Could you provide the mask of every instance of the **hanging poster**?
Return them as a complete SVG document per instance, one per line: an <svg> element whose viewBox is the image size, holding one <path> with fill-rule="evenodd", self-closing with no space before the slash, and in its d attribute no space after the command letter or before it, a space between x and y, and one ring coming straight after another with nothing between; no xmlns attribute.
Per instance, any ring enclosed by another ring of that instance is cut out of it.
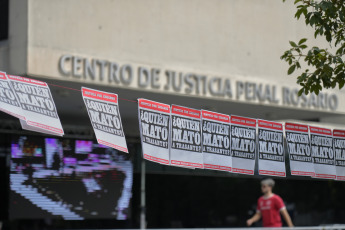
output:
<svg viewBox="0 0 345 230"><path fill-rule="evenodd" d="M55 104L48 86L45 82L40 81L19 76L7 75L9 81L12 89L15 93L17 99L21 105L22 110L26 121L27 127L21 126L25 129L34 131L47 133L55 135L63 136L64 133L62 127L56 108Z"/></svg>
<svg viewBox="0 0 345 230"><path fill-rule="evenodd" d="M231 145L232 167L232 172L235 173L254 175L255 162L256 156L256 119L242 117L236 116L231 116Z"/></svg>
<svg viewBox="0 0 345 230"><path fill-rule="evenodd" d="M287 149L289 156L291 175L302 176L309 176L313 177L315 176L313 160L311 155L309 134L308 125L297 124L293 123L285 123L285 133L286 137Z"/></svg>
<svg viewBox="0 0 345 230"><path fill-rule="evenodd" d="M56 135L58 134L49 131L45 129L38 128L33 126L28 125L25 120L19 119L21 126L21 128L25 130L37 132L46 134L51 135Z"/></svg>
<svg viewBox="0 0 345 230"><path fill-rule="evenodd" d="M259 175L266 175L284 177L286 176L285 161L284 147L283 136L283 125L280 123L270 121L262 120L258 120L258 159Z"/></svg>
<svg viewBox="0 0 345 230"><path fill-rule="evenodd" d="M335 157L336 175L336 179L339 180L345 181L345 130L333 130L333 134L334 152Z"/></svg>
<svg viewBox="0 0 345 230"><path fill-rule="evenodd" d="M201 139L202 141L201 130L201 111L185 107L174 105L172 105L171 110L171 144L170 155L171 165L179 166L184 167L199 168L203 168L203 161L202 146Z"/></svg>
<svg viewBox="0 0 345 230"><path fill-rule="evenodd" d="M145 159L159 163L169 165L170 163L169 155L170 149L169 150L170 120L170 105L165 104L140 98L139 100L138 98L139 126L141 136L142 150L144 159Z"/></svg>
<svg viewBox="0 0 345 230"><path fill-rule="evenodd" d="M6 73L2 72L0 72L0 110L8 114L23 120L25 120L25 115L24 117L23 111L20 104L17 99L10 85L10 83L7 79Z"/></svg>
<svg viewBox="0 0 345 230"><path fill-rule="evenodd" d="M333 148L332 131L329 129L317 127L309 126L310 135L311 143L311 152L313 159L314 163L315 177L317 178L332 179L336 179L336 174L334 156Z"/></svg>
<svg viewBox="0 0 345 230"><path fill-rule="evenodd" d="M203 156L204 168L209 169L231 172L232 160L230 153L230 116L218 113L202 110L202 144Z"/></svg>
<svg viewBox="0 0 345 230"><path fill-rule="evenodd" d="M119 109L118 100L118 96L117 94L105 92L84 87L82 87L82 95L96 137L99 144L102 144L121 151L128 153L128 151L120 114Z"/></svg>

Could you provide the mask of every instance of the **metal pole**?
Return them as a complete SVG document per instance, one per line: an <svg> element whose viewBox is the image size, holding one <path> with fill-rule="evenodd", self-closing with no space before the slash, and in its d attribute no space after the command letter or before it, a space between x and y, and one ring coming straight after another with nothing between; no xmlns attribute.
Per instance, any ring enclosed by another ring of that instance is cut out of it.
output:
<svg viewBox="0 0 345 230"><path fill-rule="evenodd" d="M142 157L141 167L141 206L140 223L140 228L142 229L146 229L146 185L145 181L146 177L145 161Z"/></svg>

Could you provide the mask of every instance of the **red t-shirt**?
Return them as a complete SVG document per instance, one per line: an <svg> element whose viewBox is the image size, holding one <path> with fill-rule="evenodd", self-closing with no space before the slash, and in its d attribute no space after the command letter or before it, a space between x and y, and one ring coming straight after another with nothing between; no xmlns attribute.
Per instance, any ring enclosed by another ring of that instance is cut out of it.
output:
<svg viewBox="0 0 345 230"><path fill-rule="evenodd" d="M258 199L257 210L257 212L260 212L262 216L263 227L281 227L282 223L280 213L281 210L286 208L283 201L281 197L275 194L274 193L271 197L267 198L263 196Z"/></svg>

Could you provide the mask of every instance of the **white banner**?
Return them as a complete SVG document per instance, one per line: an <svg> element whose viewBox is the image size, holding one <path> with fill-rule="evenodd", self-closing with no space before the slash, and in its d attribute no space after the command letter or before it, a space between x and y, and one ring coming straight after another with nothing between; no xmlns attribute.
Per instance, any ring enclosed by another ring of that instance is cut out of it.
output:
<svg viewBox="0 0 345 230"><path fill-rule="evenodd" d="M254 175L255 162L256 158L256 128L257 124L256 119L241 117L231 115L231 145L232 167L232 172L235 173Z"/></svg>
<svg viewBox="0 0 345 230"><path fill-rule="evenodd" d="M259 175L266 175L284 177L286 176L285 161L283 130L283 125L280 123L270 121L262 120L258 120L258 159Z"/></svg>
<svg viewBox="0 0 345 230"><path fill-rule="evenodd" d="M171 148L170 153L171 165L179 166L184 167L199 168L203 168L203 159L201 138L201 111L180 106L172 105L171 108Z"/></svg>
<svg viewBox="0 0 345 230"><path fill-rule="evenodd" d="M302 176L309 176L313 177L315 176L313 160L311 155L309 134L308 125L297 124L293 123L285 123L285 133L288 153L289 155L290 167L291 175Z"/></svg>
<svg viewBox="0 0 345 230"><path fill-rule="evenodd" d="M338 180L345 181L345 130L333 130L333 135L334 153L335 157L336 175L337 176L336 179Z"/></svg>
<svg viewBox="0 0 345 230"><path fill-rule="evenodd" d="M23 111L20 104L17 99L15 94L12 89L6 75L6 73L2 72L0 72L0 110L8 114L23 120L25 120L24 112Z"/></svg>
<svg viewBox="0 0 345 230"><path fill-rule="evenodd" d="M98 142L99 143L127 153L128 151L120 114L119 110L118 99L118 95L116 94L110 93L82 87L82 96L93 128Z"/></svg>
<svg viewBox="0 0 345 230"><path fill-rule="evenodd" d="M139 126L141 138L143 157L148 160L163 164L169 165L170 163L169 155L170 151L169 147L170 131L170 105L139 98L138 100Z"/></svg>
<svg viewBox="0 0 345 230"><path fill-rule="evenodd" d="M309 126L310 135L311 143L311 151L314 163L315 176L316 178L331 179L336 179L336 175L334 155L333 146L332 133L331 129Z"/></svg>
<svg viewBox="0 0 345 230"><path fill-rule="evenodd" d="M228 115L202 110L202 140L203 160L205 169L210 169L231 172L232 163L232 159L230 151L230 116Z"/></svg>
<svg viewBox="0 0 345 230"><path fill-rule="evenodd" d="M12 89L15 92L17 99L21 105L27 126L22 126L23 128L28 130L47 133L55 135L63 136L64 132L57 112L56 107L49 88L47 84L44 82L19 76L7 75L9 81Z"/></svg>

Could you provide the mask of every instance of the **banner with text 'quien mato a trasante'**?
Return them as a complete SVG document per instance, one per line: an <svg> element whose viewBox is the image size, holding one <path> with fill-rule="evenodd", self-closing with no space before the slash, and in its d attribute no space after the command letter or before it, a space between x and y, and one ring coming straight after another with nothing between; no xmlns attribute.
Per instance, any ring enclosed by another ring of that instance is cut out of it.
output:
<svg viewBox="0 0 345 230"><path fill-rule="evenodd" d="M232 172L235 173L254 175L255 164L256 156L256 131L257 123L256 119L242 117L236 116L231 115L231 145L230 150L231 148L232 164Z"/></svg>
<svg viewBox="0 0 345 230"><path fill-rule="evenodd" d="M231 172L232 160L230 152L230 116L228 115L202 110L202 145L203 157L204 169L210 169Z"/></svg>
<svg viewBox="0 0 345 230"><path fill-rule="evenodd" d="M56 107L49 88L45 82L19 76L7 75L9 81L12 89L15 93L18 101L21 105L25 119L26 123L21 120L22 127L29 130L51 134L56 135L63 136L64 132L57 112Z"/></svg>
<svg viewBox="0 0 345 230"><path fill-rule="evenodd" d="M201 111L199 110L189 108L175 105L172 105L171 108L171 144L170 155L171 165L194 168L203 168L202 140L201 121Z"/></svg>
<svg viewBox="0 0 345 230"><path fill-rule="evenodd" d="M331 129L317 127L309 126L311 145L311 154L313 158L314 164L315 176L313 176L317 178L330 179L336 179L336 173L334 156L333 143L332 133Z"/></svg>
<svg viewBox="0 0 345 230"><path fill-rule="evenodd" d="M287 147L288 152L289 156L290 166L291 175L302 176L309 176L313 177L315 176L313 160L311 155L309 134L308 125L297 124L293 123L285 123L285 131Z"/></svg>
<svg viewBox="0 0 345 230"><path fill-rule="evenodd" d="M284 177L286 176L284 146L283 129L283 125L280 123L270 121L262 120L258 120L258 159L259 175L266 175Z"/></svg>
<svg viewBox="0 0 345 230"><path fill-rule="evenodd" d="M162 164L169 165L170 163L169 155L170 151L169 147L170 125L170 105L165 104L140 98L138 100L139 126L141 138L143 157L148 160L156 162Z"/></svg>
<svg viewBox="0 0 345 230"><path fill-rule="evenodd" d="M99 143L121 151L128 153L128 151L120 114L119 109L118 100L118 96L117 94L105 92L84 87L82 87L82 96L93 128L98 142Z"/></svg>
<svg viewBox="0 0 345 230"><path fill-rule="evenodd" d="M336 179L339 180L345 181L345 130L333 130L333 135L334 153L335 157L336 175Z"/></svg>
<svg viewBox="0 0 345 230"><path fill-rule="evenodd" d="M8 114L18 118L22 120L25 120L25 115L24 117L23 111L20 104L17 99L14 92L13 91L8 80L5 72L0 72L0 111L2 111Z"/></svg>

